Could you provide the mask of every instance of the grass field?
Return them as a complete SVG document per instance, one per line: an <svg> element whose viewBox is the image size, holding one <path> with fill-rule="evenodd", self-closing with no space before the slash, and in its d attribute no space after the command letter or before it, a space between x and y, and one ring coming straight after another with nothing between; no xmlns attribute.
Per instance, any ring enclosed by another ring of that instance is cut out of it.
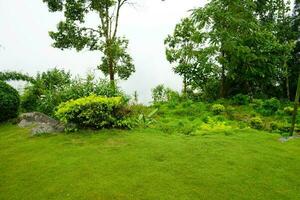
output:
<svg viewBox="0 0 300 200"><path fill-rule="evenodd" d="M194 136L186 136L178 134L165 134L154 129L139 129L131 131L116 131L84 132L76 134L34 137L29 137L29 130L17 128L13 125L0 125L0 200L40 200L48 199L63 200L74 199L78 200L143 199L155 200L160 199L194 199L223 200L246 199L257 200L262 199L271 200L300 199L300 138L284 143L278 141L279 135L247 129L228 132L220 131L210 132Z"/></svg>

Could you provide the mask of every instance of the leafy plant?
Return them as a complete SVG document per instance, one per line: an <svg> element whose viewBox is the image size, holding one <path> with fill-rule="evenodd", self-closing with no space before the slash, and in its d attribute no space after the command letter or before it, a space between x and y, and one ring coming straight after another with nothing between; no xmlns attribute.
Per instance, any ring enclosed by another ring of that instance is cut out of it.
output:
<svg viewBox="0 0 300 200"><path fill-rule="evenodd" d="M20 98L18 92L12 87L6 83L2 81L0 81L0 122L6 121L7 120L18 116L18 112L20 103Z"/></svg>
<svg viewBox="0 0 300 200"><path fill-rule="evenodd" d="M80 127L87 128L85 127L98 129L107 128L130 128L127 120L126 122L126 116L123 115L122 110L125 106L125 103L122 97L103 97L92 95L87 97L71 100L67 102L60 104L55 114L58 119L65 123L72 123L76 124Z"/></svg>
<svg viewBox="0 0 300 200"><path fill-rule="evenodd" d="M21 98L21 106L22 110L26 112L37 111L53 116L55 107L59 105L62 101L60 94L61 89L71 83L71 77L70 73L59 69L55 68L42 73L38 73L36 78L34 82L26 87L24 93Z"/></svg>
<svg viewBox="0 0 300 200"><path fill-rule="evenodd" d="M233 104L238 105L248 105L250 101L250 97L248 95L238 94L236 95L232 98Z"/></svg>
<svg viewBox="0 0 300 200"><path fill-rule="evenodd" d="M225 111L225 107L223 105L219 104L214 104L212 107L212 112L216 115L220 114Z"/></svg>
<svg viewBox="0 0 300 200"><path fill-rule="evenodd" d="M271 115L275 113L280 108L280 104L281 105L279 100L275 98L270 98L272 99L265 100L262 106L262 108L261 113L265 115Z"/></svg>
<svg viewBox="0 0 300 200"><path fill-rule="evenodd" d="M147 114L149 115L140 114L137 119L137 123L142 126L144 127L148 127L150 125L155 122L155 118L154 120L153 117L158 111L158 109L153 110L151 113Z"/></svg>
<svg viewBox="0 0 300 200"><path fill-rule="evenodd" d="M288 115L292 115L294 111L294 108L289 106L287 107L285 107L283 111L284 111L284 113Z"/></svg>
<svg viewBox="0 0 300 200"><path fill-rule="evenodd" d="M263 122L261 118L259 117L253 117L255 118L251 118L250 122L250 126L255 129L259 129L259 130L263 128Z"/></svg>

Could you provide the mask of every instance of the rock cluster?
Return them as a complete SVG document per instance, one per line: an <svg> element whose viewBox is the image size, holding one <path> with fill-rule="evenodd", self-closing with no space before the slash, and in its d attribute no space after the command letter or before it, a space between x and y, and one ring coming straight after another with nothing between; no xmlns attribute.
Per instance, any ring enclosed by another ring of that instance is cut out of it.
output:
<svg viewBox="0 0 300 200"><path fill-rule="evenodd" d="M18 126L22 128L28 127L32 128L31 130L31 134L34 135L43 134L47 133L48 134L55 134L64 131L64 125L62 124L58 121L42 113L36 112L33 112L29 113L25 113L20 116Z"/></svg>

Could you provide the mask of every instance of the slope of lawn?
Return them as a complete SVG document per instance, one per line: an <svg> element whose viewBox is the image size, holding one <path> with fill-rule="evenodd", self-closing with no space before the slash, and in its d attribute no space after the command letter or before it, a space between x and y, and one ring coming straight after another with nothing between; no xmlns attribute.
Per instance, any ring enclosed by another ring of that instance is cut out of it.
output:
<svg viewBox="0 0 300 200"><path fill-rule="evenodd" d="M269 200L300 199L300 139L296 139L283 143L278 141L279 135L248 129L225 131L212 131L192 136L186 136L182 134L168 134L149 128L130 131L120 131L116 130L93 132L88 131L74 134L66 134L51 136L30 137L28 129L21 129L13 125L0 125L0 200L35 200L48 199L63 200L74 199L78 200L143 199L200 199L219 200L249 199L254 200L265 199Z"/></svg>

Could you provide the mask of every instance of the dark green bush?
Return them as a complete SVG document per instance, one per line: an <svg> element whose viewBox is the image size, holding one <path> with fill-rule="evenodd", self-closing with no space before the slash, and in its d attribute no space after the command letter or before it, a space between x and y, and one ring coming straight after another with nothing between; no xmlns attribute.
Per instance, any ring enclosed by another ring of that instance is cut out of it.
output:
<svg viewBox="0 0 300 200"><path fill-rule="evenodd" d="M263 122L261 118L259 117L253 117L255 118L251 118L250 122L250 126L255 129L258 129L259 130L263 128Z"/></svg>
<svg viewBox="0 0 300 200"><path fill-rule="evenodd" d="M91 96L82 98L75 100L71 100L67 102L60 104L55 114L57 118L66 123L72 123L76 124L80 127L85 128L94 128L98 129L107 128L130 128L130 121L126 117L126 112L123 112L125 105L124 100L120 97L103 97L92 95Z"/></svg>
<svg viewBox="0 0 300 200"><path fill-rule="evenodd" d="M280 106L281 105L279 100L275 98L270 98L272 99L269 99L265 101L264 102L262 106L262 109L259 111L264 115L271 115L275 113L275 112L279 110Z"/></svg>
<svg viewBox="0 0 300 200"><path fill-rule="evenodd" d="M223 105L219 104L214 104L212 107L212 112L216 115L220 114L225 111L225 107Z"/></svg>
<svg viewBox="0 0 300 200"><path fill-rule="evenodd" d="M6 83L2 81L0 81L0 122L6 121L6 120L17 117L20 103L20 98L18 92L12 87Z"/></svg>
<svg viewBox="0 0 300 200"><path fill-rule="evenodd" d="M239 94L235 95L233 98L232 96L232 100L233 104L238 105L248 105L250 101L250 97L248 95Z"/></svg>

